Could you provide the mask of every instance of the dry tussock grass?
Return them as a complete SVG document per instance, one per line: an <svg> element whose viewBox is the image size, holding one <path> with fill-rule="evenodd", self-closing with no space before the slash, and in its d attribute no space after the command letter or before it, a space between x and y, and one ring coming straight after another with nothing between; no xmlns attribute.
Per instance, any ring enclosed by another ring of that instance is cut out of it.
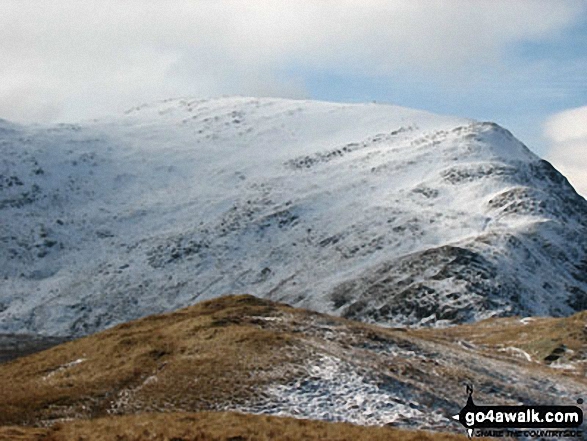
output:
<svg viewBox="0 0 587 441"><path fill-rule="evenodd" d="M389 330L295 308L246 295L219 298L166 314L151 316L117 326L103 332L57 346L45 351L0 365L0 382L4 397L0 404L0 425L46 425L65 418L93 418L115 414L129 414L141 412L223 410L227 404L234 406L256 397L265 384L277 382L284 383L295 376L310 354L306 340L312 320L320 320L333 326L341 326L353 330L355 338L371 340L406 337L406 332Z"/></svg>
<svg viewBox="0 0 587 441"><path fill-rule="evenodd" d="M414 330L414 335L436 341L447 341L452 342L463 340L476 344L486 352L494 353L500 349L514 347L521 349L529 354L533 359L548 365L546 358L563 345L567 350L561 354L561 360L571 362L584 360L587 353L587 310L565 318L531 318L523 321L518 317L488 319L476 323L441 329L426 329ZM579 376L585 376L587 367L583 364L576 364Z"/></svg>
<svg viewBox="0 0 587 441"><path fill-rule="evenodd" d="M288 308L249 296L233 296L199 304L176 312L149 317L115 327L107 331L61 345L0 366L0 381L4 398L0 403L0 425L13 424L31 424L63 418L96 417L114 413L129 413L141 411L214 409L225 399L235 402L249 396L269 378L263 378L263 372L276 364L284 364L297 354L294 340L286 333L280 333L253 325L254 318L275 315Z"/></svg>
<svg viewBox="0 0 587 441"><path fill-rule="evenodd" d="M145 414L129 416L121 416L59 423L49 429L13 428L0 428L0 441L9 440L34 441L153 441L157 440L174 441L267 441L271 440L290 441L306 440L351 441L367 440L374 441L433 441L466 440L462 435L402 430L384 427L365 427L342 423L334 423L259 415L249 415L225 412L202 412L198 413Z"/></svg>
<svg viewBox="0 0 587 441"><path fill-rule="evenodd" d="M393 363L378 361L371 347L398 347L417 352L428 346L431 354L450 347L462 352L455 342L465 340L478 345L479 351L491 356L508 357L498 351L505 346L519 347L541 360L562 343L579 359L585 356L587 312L563 319L537 319L524 324L517 318L487 320L476 324L443 329L387 329L298 309L249 296L227 296L167 314L146 317L79 340L69 342L42 352L0 365L0 385L3 395L0 404L0 425L52 426L47 429L0 427L0 439L36 439L52 440L114 439L108 434L117 434L119 440L178 439L258 440L273 439L457 439L448 435L396 432L389 428L367 428L348 425L226 413L209 413L201 411L219 411L257 397L267 384L284 383L301 374L297 370L311 357L309 341L333 351L354 351L372 362L374 367L405 381L436 387L440 372L443 383L459 386L472 371L465 365L437 365L431 359L393 357ZM439 342L438 347L431 347L430 342Z"/></svg>

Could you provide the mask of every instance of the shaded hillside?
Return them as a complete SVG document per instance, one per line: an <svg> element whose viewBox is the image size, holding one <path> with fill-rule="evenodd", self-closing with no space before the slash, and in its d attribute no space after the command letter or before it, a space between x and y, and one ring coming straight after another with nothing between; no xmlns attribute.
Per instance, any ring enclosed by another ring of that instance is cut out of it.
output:
<svg viewBox="0 0 587 441"><path fill-rule="evenodd" d="M47 337L38 335L18 334L0 334L0 363L2 363L13 359L44 350L64 342L67 340L63 338Z"/></svg>
<svg viewBox="0 0 587 441"><path fill-rule="evenodd" d="M587 388L584 363L586 347L584 314L560 321L536 320L536 326L550 326L554 331L541 334L542 344L536 353L519 338L520 320L499 323L490 340L482 341L476 336L474 326L434 331L383 328L294 308L249 296L230 296L204 302L172 313L148 317L0 365L0 383L3 393L0 409L0 424L45 426L64 419L80 419L154 412L238 411L372 425L385 424L403 428L460 431L460 427L451 418L465 403L465 384L474 384L476 402L492 404L574 404ZM563 344L576 356L565 356L564 365L556 366L544 356L550 348ZM529 361L516 350L502 352L502 348L516 347L533 355ZM492 321L481 324L479 332L483 334Z"/></svg>

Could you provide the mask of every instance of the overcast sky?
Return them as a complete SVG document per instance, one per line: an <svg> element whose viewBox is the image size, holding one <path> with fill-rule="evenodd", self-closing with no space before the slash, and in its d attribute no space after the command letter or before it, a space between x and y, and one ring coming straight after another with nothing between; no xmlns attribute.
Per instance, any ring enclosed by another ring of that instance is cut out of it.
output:
<svg viewBox="0 0 587 441"><path fill-rule="evenodd" d="M138 104L171 97L235 95L273 96L357 102L373 100L496 122L508 128L534 151L552 161L584 196L587 190L587 0L180 0L176 1L134 0L0 0L0 118L23 122L73 121L119 113Z"/></svg>

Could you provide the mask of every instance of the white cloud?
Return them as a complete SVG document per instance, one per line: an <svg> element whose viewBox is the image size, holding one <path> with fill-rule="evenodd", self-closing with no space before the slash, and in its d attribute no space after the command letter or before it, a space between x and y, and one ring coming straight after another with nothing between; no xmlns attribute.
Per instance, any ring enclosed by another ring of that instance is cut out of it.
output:
<svg viewBox="0 0 587 441"><path fill-rule="evenodd" d="M583 107L567 110L552 116L546 121L544 128L545 135L551 142L550 149L547 155L547 159L568 178L571 183L580 194L587 197L587 106Z"/></svg>
<svg viewBox="0 0 587 441"><path fill-rule="evenodd" d="M545 133L549 138L555 142L560 143L570 142L587 138L587 106L571 109L559 113L551 117L547 122L545 128Z"/></svg>
<svg viewBox="0 0 587 441"><path fill-rule="evenodd" d="M431 0L297 0L287 1L261 0L179 0L172 2L149 0L104 0L97 2L86 0L35 1L31 0L2 0L0 6L0 117L22 120L89 117L105 112L120 111L141 101L184 95L206 96L222 94L306 96L303 82L284 73L299 68L382 75L400 71L465 78L479 66L498 63L504 46L513 42L545 38L573 22L585 8L584 1L516 0L437 1ZM37 98L18 101L17 107L13 97L24 92Z"/></svg>

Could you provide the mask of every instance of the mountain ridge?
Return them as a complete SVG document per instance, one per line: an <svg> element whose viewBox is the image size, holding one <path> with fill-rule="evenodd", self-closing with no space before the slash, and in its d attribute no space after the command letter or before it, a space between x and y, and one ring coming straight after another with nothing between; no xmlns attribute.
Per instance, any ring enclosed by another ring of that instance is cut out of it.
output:
<svg viewBox="0 0 587 441"><path fill-rule="evenodd" d="M495 315L567 315L586 308L587 203L549 163L538 158L508 131L493 123L483 123L390 106L247 98L224 98L213 100L178 99L141 107L120 117L80 123L43 126L14 126L1 134L0 209L4 221L0 226L0 331L71 335L87 334L139 316L169 310L230 292L249 292L312 309L384 324L445 324L476 320Z"/></svg>

